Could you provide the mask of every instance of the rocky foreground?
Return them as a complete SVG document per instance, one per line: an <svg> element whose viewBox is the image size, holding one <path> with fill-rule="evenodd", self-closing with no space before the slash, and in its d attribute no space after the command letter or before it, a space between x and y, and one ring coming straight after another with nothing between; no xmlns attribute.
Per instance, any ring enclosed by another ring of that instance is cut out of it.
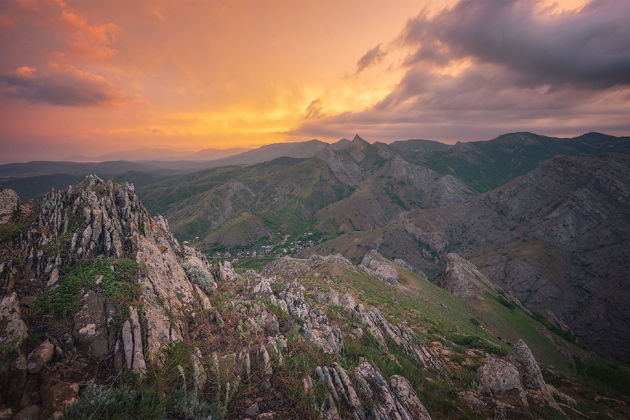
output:
<svg viewBox="0 0 630 420"><path fill-rule="evenodd" d="M281 258L259 272L250 270L238 275L229 262L213 266L193 248L179 243L172 235L165 219L148 215L130 184L114 184L89 175L79 186L47 194L40 204L21 205L18 196L2 190L2 253L0 263L0 419L73 418L108 418L261 419L308 418L341 419L527 418L534 416L573 417L583 415L574 399L546 383L540 367L527 344L520 339L509 352L464 349L467 359L461 363L477 373L469 377L442 343L425 340L420 333L427 328L388 316L340 283L335 274L349 278L362 277L396 290L406 287L400 273L406 270L404 261L392 262L372 251L358 267L341 256L314 256L308 259ZM475 267L454 254L448 268L448 289L463 298L483 300L488 283L484 278L473 281ZM454 401L447 406L439 399Z"/></svg>

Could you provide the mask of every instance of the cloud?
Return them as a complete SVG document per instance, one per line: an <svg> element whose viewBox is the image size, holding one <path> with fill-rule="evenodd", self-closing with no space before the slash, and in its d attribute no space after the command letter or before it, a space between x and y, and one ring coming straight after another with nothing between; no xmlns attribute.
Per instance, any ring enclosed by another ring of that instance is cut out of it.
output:
<svg viewBox="0 0 630 420"><path fill-rule="evenodd" d="M550 13L542 7L542 0L461 0L452 7L430 16L423 13L408 21L398 38L398 45L410 52L403 61L404 75L384 98L364 110L324 116L318 120L307 120L293 133L308 136L336 133L341 136L349 132L359 131L378 139L390 139L398 137L430 137L446 139L466 139L485 138L508 131L527 130L554 134L579 133L583 131L609 131L625 135L630 129L630 46L630 3L626 0L592 0L578 10ZM369 54L378 46L359 59L368 66L378 54Z"/></svg>
<svg viewBox="0 0 630 420"><path fill-rule="evenodd" d="M358 60L357 65L356 74L360 73L367 68L378 63L383 59L386 54L381 48L381 44L379 44L374 47L370 49Z"/></svg>
<svg viewBox="0 0 630 420"><path fill-rule="evenodd" d="M108 106L119 105L126 101L125 95L113 86L103 77L95 74L74 69L56 70L42 74L33 67L23 66L14 71L0 75L0 86L5 97L19 98L31 103L44 103L63 106Z"/></svg>
<svg viewBox="0 0 630 420"><path fill-rule="evenodd" d="M120 27L113 23L109 23L98 25L93 25L88 22L86 18L68 9L65 3L60 15L60 21L65 27L68 34L66 42L70 48L70 52L74 55L93 58L106 58L113 55L118 51L113 47L113 43L122 31Z"/></svg>
<svg viewBox="0 0 630 420"><path fill-rule="evenodd" d="M422 14L409 21L402 34L402 41L417 49L407 61L407 65L422 62L443 65L453 60L471 58L478 62L495 64L521 76L518 82L531 85L572 85L578 87L603 88L630 83L630 24L630 3L626 0L592 0L579 10L545 16L539 10L539 0L460 0L455 6L432 17Z"/></svg>
<svg viewBox="0 0 630 420"><path fill-rule="evenodd" d="M315 119L323 117L325 115L323 111L323 104L320 98L318 98L312 101L311 101L306 110L305 119Z"/></svg>

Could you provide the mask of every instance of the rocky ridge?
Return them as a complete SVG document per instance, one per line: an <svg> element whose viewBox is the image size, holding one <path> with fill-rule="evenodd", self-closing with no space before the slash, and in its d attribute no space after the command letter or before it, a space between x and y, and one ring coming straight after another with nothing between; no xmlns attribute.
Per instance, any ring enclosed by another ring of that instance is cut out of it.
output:
<svg viewBox="0 0 630 420"><path fill-rule="evenodd" d="M46 194L31 227L10 238L12 255L6 254L0 267L2 334L3 354L8 362L3 368L1 401L4 416L16 413L16 418L31 413L59 417L73 406L81 407L80 390L97 378L111 378L127 370L141 377L164 367L164 350L177 343L194 344L190 360L215 359L217 366L238 359L243 370L231 383L234 393L241 383L263 373L267 387L273 387L273 365L282 366L282 353L288 346L283 334L293 333L327 353L338 357L344 347L340 328L332 324L319 306L306 300L304 287L297 282L286 284L253 272L238 276L228 261L215 268L193 248L180 244L171 234L165 218L149 216L140 203L132 185L107 182L90 175L79 186ZM351 295L340 297L333 291L318 298L345 304L344 309L361 319L353 334L373 334L401 345L420 362L431 368L446 369L438 355L425 348L410 330L390 324L376 309L357 304ZM399 378L390 380L390 389L373 388L373 398L386 398L404 415L424 408L413 391ZM239 335L251 337L250 345L212 346L211 341L198 340L199 334L220 329L236 321ZM366 362L351 377L360 383L383 379L378 369ZM399 418L390 408L376 405L361 411L369 418ZM218 285L235 294L226 308L213 306L211 298L216 298ZM194 363L199 390L206 385L197 379L207 370L198 361ZM258 406L273 406L273 402L261 401ZM283 326L284 317L291 321Z"/></svg>

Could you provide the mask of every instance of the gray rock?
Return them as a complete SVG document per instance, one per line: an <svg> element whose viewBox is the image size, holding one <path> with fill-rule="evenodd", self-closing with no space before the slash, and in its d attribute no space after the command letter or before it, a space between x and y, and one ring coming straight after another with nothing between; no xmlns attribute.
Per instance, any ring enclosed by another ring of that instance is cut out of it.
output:
<svg viewBox="0 0 630 420"><path fill-rule="evenodd" d="M519 372L522 384L527 389L537 390L546 389L546 385L540 368L530 349L523 340L519 340L515 345L507 356L507 360L515 366Z"/></svg>
<svg viewBox="0 0 630 420"><path fill-rule="evenodd" d="M233 269L232 265L230 261L224 261L219 263L219 267L220 277L221 280L227 282L231 282L235 281L238 277L238 276Z"/></svg>
<svg viewBox="0 0 630 420"><path fill-rule="evenodd" d="M0 344L5 345L10 345L16 350L20 344L28 335L28 328L22 317L19 303L16 292L12 292L1 299L0 304L0 328L2 328L0 336Z"/></svg>
<svg viewBox="0 0 630 420"><path fill-rule="evenodd" d="M393 375L389 382L385 380L380 371L369 362L362 362L350 374L337 363L330 367L317 367L311 376L305 382L306 389L310 390L313 386L313 380L317 380L325 384L331 408L326 413L322 413L325 418L341 418L336 406L340 407L350 418L361 419L382 419L427 420L431 418L408 381L404 377Z"/></svg>
<svg viewBox="0 0 630 420"><path fill-rule="evenodd" d="M446 267L444 272L444 276L446 281L445 288L455 296L465 299L482 299L483 293L495 290L491 283L484 274L480 272L474 264L454 253L449 253L446 257Z"/></svg>
<svg viewBox="0 0 630 420"><path fill-rule="evenodd" d="M55 346L48 340L46 340L36 348L28 355L27 364L27 368L30 374L34 374L39 373L43 368L52 358L54 354L54 350Z"/></svg>
<svg viewBox="0 0 630 420"><path fill-rule="evenodd" d="M255 404L250 405L245 412L245 415L249 417L255 417L259 414L260 410L258 403L253 403Z"/></svg>
<svg viewBox="0 0 630 420"><path fill-rule="evenodd" d="M526 394L520 379L520 375L516 367L512 364L506 361L492 357L489 357L484 365L480 367L477 373L478 385L478 391L496 402L500 402L515 406L528 407L528 403L526 398Z"/></svg>
<svg viewBox="0 0 630 420"><path fill-rule="evenodd" d="M377 250L373 249L364 255L364 256L359 267L370 274L371 274L392 285L398 285L399 275L395 265L384 258Z"/></svg>
<svg viewBox="0 0 630 420"><path fill-rule="evenodd" d="M531 398L546 403L559 411L562 411L556 403L548 386L545 382L539 365L528 346L523 340L519 340L507 356L507 360L516 367L520 375L521 382Z"/></svg>
<svg viewBox="0 0 630 420"><path fill-rule="evenodd" d="M0 223L7 223L11 221L16 213L19 209L20 200L18 194L14 190L8 189L4 189L0 186Z"/></svg>
<svg viewBox="0 0 630 420"><path fill-rule="evenodd" d="M138 374L142 374L146 373L146 366L142 346L142 335L137 312L135 308L129 307L130 319L124 322L122 330L122 336L125 359L127 364L127 368Z"/></svg>

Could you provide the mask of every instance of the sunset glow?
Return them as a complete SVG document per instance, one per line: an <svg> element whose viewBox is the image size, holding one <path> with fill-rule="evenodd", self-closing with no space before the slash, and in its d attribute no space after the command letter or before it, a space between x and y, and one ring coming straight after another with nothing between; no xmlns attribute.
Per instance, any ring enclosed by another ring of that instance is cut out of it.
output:
<svg viewBox="0 0 630 420"><path fill-rule="evenodd" d="M79 154L90 155L145 147L192 151L204 148L251 147L268 143L312 139L332 141L358 132L370 140L388 141L404 138L428 138L449 141L489 138L506 131L529 130L551 135L572 135L595 130L615 134L629 133L630 79L618 75L629 72L629 29L615 28L615 19L628 21L630 8L623 0L573 0L553 1L511 0L496 8L496 25L489 41L476 27L474 11L493 1L381 1L221 1L163 0L121 1L8 0L0 3L0 136L2 161L62 158ZM523 63L502 48L522 49L521 54L537 54L549 62L549 77L529 72ZM552 74L554 54L574 55L575 61L601 60L591 68ZM573 42L584 34L562 32L564 27L596 31L598 24L612 29L585 46ZM505 31L511 18L522 22L524 17L532 20L513 40ZM543 32L554 39L546 50L540 51L537 37ZM465 13L469 26L457 32L450 26L460 18L458 13ZM579 25L583 15L593 23L592 30ZM478 44L466 41L466 37L480 39Z"/></svg>

